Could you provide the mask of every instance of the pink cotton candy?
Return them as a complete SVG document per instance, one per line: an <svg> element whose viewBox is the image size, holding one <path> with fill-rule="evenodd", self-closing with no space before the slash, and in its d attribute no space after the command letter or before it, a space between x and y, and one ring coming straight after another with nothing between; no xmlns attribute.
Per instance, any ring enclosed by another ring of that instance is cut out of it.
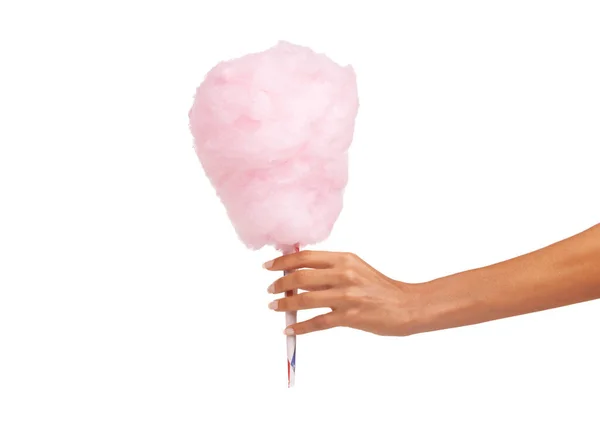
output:
<svg viewBox="0 0 600 421"><path fill-rule="evenodd" d="M342 67L324 55L318 54L307 48L286 42L281 42L267 50L220 63L211 70L197 89L193 105L189 113L190 125L198 158L222 202L240 239L251 249L259 249L269 244L281 250L288 250L295 245L303 246L320 242L328 237L342 209L344 192L348 178L348 149L352 142L358 106L356 76L351 66Z"/></svg>

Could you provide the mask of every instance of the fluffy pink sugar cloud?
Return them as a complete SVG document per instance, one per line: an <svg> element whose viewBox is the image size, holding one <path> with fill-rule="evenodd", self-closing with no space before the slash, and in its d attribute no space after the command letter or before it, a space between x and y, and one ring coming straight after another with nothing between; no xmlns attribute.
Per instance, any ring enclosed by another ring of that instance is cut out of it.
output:
<svg viewBox="0 0 600 421"><path fill-rule="evenodd" d="M270 245L280 250L288 250L296 245L303 246L319 243L329 236L342 209L344 190L348 181L348 152L353 139L355 122L359 106L355 73L352 67L339 65L328 57L305 47L282 41L269 49L219 63L210 70L198 88L189 115L190 129L194 138L194 148L207 176L226 209L228 215L241 241L249 248L258 249Z"/></svg>

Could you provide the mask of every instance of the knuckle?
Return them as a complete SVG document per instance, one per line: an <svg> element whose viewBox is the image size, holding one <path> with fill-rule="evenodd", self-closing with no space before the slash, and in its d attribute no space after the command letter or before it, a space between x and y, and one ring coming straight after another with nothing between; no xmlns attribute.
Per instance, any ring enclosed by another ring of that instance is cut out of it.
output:
<svg viewBox="0 0 600 421"><path fill-rule="evenodd" d="M343 298L345 301L352 302L359 300L362 296L362 292L359 288L355 287L348 287L350 288L345 288L342 293Z"/></svg>
<svg viewBox="0 0 600 421"><path fill-rule="evenodd" d="M292 290L296 288L303 283L303 279L306 275L302 273L304 271L297 270L299 271L294 271L276 281L275 288L276 292L283 292Z"/></svg>
<svg viewBox="0 0 600 421"><path fill-rule="evenodd" d="M299 286L300 285L304 285L306 281L308 274L306 270L298 270L293 274L292 278L294 283Z"/></svg>
<svg viewBox="0 0 600 421"><path fill-rule="evenodd" d="M354 270L349 268L347 268L342 271L342 278L347 281L350 282L354 282L356 279L356 274Z"/></svg>
<svg viewBox="0 0 600 421"><path fill-rule="evenodd" d="M343 253L342 254L342 261L346 264L350 264L356 261L357 257L354 253L349 252L345 252Z"/></svg>
<svg viewBox="0 0 600 421"><path fill-rule="evenodd" d="M360 310L358 308L352 307L354 308L349 308L344 311L344 319L348 320L350 319L354 319L360 314Z"/></svg>
<svg viewBox="0 0 600 421"><path fill-rule="evenodd" d="M294 285L295 288L307 290L311 290L311 288L317 284L317 285L321 282L321 278L319 274L309 269L305 269L300 271Z"/></svg>
<svg viewBox="0 0 600 421"><path fill-rule="evenodd" d="M348 314L347 312L348 317L354 318L358 316L360 312L361 311L357 308L350 308L352 309L348 309Z"/></svg>
<svg viewBox="0 0 600 421"><path fill-rule="evenodd" d="M294 297L296 303L298 307L302 307L306 305L307 304L307 300L305 294L299 294Z"/></svg>

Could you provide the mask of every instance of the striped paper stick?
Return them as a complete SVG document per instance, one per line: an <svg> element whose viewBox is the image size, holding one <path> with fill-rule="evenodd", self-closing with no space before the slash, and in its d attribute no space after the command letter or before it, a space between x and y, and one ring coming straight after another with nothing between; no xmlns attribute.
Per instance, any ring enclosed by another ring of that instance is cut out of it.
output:
<svg viewBox="0 0 600 421"><path fill-rule="evenodd" d="M287 345L287 362L288 384L288 388L294 387L295 381L296 357L296 335L289 335L286 337ZM296 323L297 321L297 312L286 312L286 327ZM292 291L287 291L284 296L288 297L297 294L297 290ZM299 252L299 247L295 246L293 252ZM290 271L284 271L284 276L292 272Z"/></svg>

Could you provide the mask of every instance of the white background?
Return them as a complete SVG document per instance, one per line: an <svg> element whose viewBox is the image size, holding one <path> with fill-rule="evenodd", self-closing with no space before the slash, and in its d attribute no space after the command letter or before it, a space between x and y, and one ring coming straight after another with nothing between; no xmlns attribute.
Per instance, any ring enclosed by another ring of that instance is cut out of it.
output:
<svg viewBox="0 0 600 421"><path fill-rule="evenodd" d="M356 331L336 329L298 338L297 387L287 391L283 315L268 310L266 287L278 275L265 272L260 264L276 255L269 249L251 253L239 242L193 152L187 117L195 88L216 62L269 47L281 39L308 46L356 69L361 103L351 158L351 173L343 212L329 240L313 248L352 251L393 278L416 283L517 256L586 229L600 220L600 24L600 7L596 1L432 1L410 2L256 1L44 1L32 2L13 0L0 7L0 420L198 420L489 419L598 419L600 303L594 302L475 326L403 338L384 338Z"/></svg>

